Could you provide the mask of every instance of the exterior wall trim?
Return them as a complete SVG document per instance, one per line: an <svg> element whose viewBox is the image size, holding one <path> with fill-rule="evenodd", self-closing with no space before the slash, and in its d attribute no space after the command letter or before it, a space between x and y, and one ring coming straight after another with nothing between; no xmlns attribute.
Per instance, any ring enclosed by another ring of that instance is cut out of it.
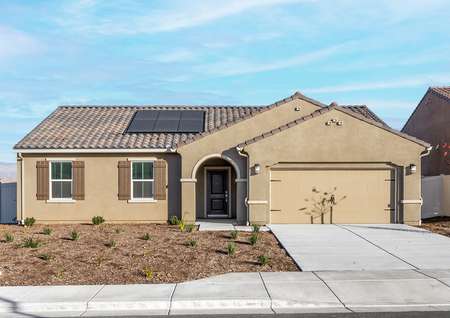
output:
<svg viewBox="0 0 450 318"><path fill-rule="evenodd" d="M197 181L197 179L195 178L181 178L180 181L182 183L196 183Z"/></svg>
<svg viewBox="0 0 450 318"><path fill-rule="evenodd" d="M62 153L60 154L67 153L173 153L177 151L174 149L163 149L165 148L157 149L129 149L123 148L125 149L14 149L15 152L20 153L39 153L43 154L52 153Z"/></svg>
<svg viewBox="0 0 450 318"><path fill-rule="evenodd" d="M197 162L194 167L192 171L192 175L191 179L196 179L196 174L198 170L203 163L209 159L214 158L219 158L223 159L231 164L235 170L236 174L236 179L241 179L241 173L239 167L235 161L229 157L225 155L216 153L217 154L212 154L205 156L199 160Z"/></svg>
<svg viewBox="0 0 450 318"><path fill-rule="evenodd" d="M249 200L248 199L247 204L252 205L264 205L268 204L268 201L266 200Z"/></svg>
<svg viewBox="0 0 450 318"><path fill-rule="evenodd" d="M418 204L422 205L423 204L423 200L421 199L407 199L405 200L401 200L400 203L405 204Z"/></svg>

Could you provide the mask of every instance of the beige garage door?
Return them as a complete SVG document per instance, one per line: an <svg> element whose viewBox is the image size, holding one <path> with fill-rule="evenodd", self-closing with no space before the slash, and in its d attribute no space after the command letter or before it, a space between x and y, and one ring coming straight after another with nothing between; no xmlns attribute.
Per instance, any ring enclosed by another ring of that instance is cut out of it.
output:
<svg viewBox="0 0 450 318"><path fill-rule="evenodd" d="M271 216L271 223L311 223L311 214L314 218L314 223L321 223L320 214L313 207L313 202L321 199L320 195L313 192L313 188L323 192L335 190L335 197L339 202L333 209L333 213L324 214L324 223L376 223L380 224L391 223L391 212L393 215L393 197L394 181L392 171L388 170L271 170L271 200L270 204Z"/></svg>

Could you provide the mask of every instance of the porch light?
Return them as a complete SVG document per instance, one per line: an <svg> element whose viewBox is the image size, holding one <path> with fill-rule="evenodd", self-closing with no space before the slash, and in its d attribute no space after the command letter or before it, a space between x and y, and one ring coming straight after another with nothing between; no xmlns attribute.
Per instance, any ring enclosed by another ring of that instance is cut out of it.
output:
<svg viewBox="0 0 450 318"><path fill-rule="evenodd" d="M410 173L412 174L416 173L417 169L417 166L414 164L410 164L409 169L410 169Z"/></svg>
<svg viewBox="0 0 450 318"><path fill-rule="evenodd" d="M255 164L254 166L254 170L255 174L259 174L261 172L261 168L260 164Z"/></svg>

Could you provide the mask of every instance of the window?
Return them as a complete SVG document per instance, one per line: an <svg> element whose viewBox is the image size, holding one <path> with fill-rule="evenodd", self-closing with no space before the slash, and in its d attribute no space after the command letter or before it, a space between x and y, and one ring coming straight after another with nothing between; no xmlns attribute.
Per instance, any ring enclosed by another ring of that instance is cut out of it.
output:
<svg viewBox="0 0 450 318"><path fill-rule="evenodd" d="M131 175L132 175L131 198L135 200L144 200L153 199L153 186L154 182L153 171L153 161L133 161Z"/></svg>
<svg viewBox="0 0 450 318"><path fill-rule="evenodd" d="M72 161L55 161L51 162L50 177L50 192L51 196L50 199L64 200L68 200L72 199Z"/></svg>

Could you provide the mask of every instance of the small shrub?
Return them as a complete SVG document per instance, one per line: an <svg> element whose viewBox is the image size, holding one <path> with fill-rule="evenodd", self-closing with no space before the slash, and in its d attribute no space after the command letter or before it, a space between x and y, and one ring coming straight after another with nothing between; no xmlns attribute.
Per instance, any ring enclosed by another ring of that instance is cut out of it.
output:
<svg viewBox="0 0 450 318"><path fill-rule="evenodd" d="M255 224L253 224L252 227L252 232L255 233L259 233L260 231L260 226Z"/></svg>
<svg viewBox="0 0 450 318"><path fill-rule="evenodd" d="M184 232L186 227L186 226L183 220L181 220L178 225L179 228L181 232Z"/></svg>
<svg viewBox="0 0 450 318"><path fill-rule="evenodd" d="M42 234L47 235L51 235L53 231L51 228L47 227L45 227L42 232Z"/></svg>
<svg viewBox="0 0 450 318"><path fill-rule="evenodd" d="M177 216L171 216L169 220L169 224L172 225L179 225L180 221Z"/></svg>
<svg viewBox="0 0 450 318"><path fill-rule="evenodd" d="M116 228L115 231L116 234L120 234L122 230L120 228Z"/></svg>
<svg viewBox="0 0 450 318"><path fill-rule="evenodd" d="M149 233L145 233L142 237L142 240L149 241L147 240L151 240L151 237Z"/></svg>
<svg viewBox="0 0 450 318"><path fill-rule="evenodd" d="M265 255L262 255L258 256L258 261L261 266L264 266L268 264L270 260L271 259L267 256Z"/></svg>
<svg viewBox="0 0 450 318"><path fill-rule="evenodd" d="M190 233L194 231L195 227L195 225L193 224L188 224L184 226L186 227L185 228L186 232Z"/></svg>
<svg viewBox="0 0 450 318"><path fill-rule="evenodd" d="M43 260L45 261L49 261L53 259L53 256L52 256L48 254L45 253L38 255L38 258Z"/></svg>
<svg viewBox="0 0 450 318"><path fill-rule="evenodd" d="M27 248L32 248L34 249L39 247L40 245L41 247L41 242L32 238L26 238L23 242L22 247Z"/></svg>
<svg viewBox="0 0 450 318"><path fill-rule="evenodd" d="M74 230L70 233L70 238L72 241L76 241L79 240L80 236L80 233Z"/></svg>
<svg viewBox="0 0 450 318"><path fill-rule="evenodd" d="M111 248L115 248L117 244L115 240L112 240L108 241L106 244L105 242L105 246Z"/></svg>
<svg viewBox="0 0 450 318"><path fill-rule="evenodd" d="M92 223L95 225L99 225L105 222L105 219L101 216L94 216L92 219Z"/></svg>
<svg viewBox="0 0 450 318"><path fill-rule="evenodd" d="M249 239L249 241L252 246L256 245L256 244L258 240L258 234L256 233L252 233L252 234Z"/></svg>
<svg viewBox="0 0 450 318"><path fill-rule="evenodd" d="M233 256L235 254L236 250L236 246L234 242L229 242L227 246L227 253L229 256Z"/></svg>
<svg viewBox="0 0 450 318"><path fill-rule="evenodd" d="M154 274L150 267L145 267L142 271L142 272L148 281L152 280L154 276Z"/></svg>
<svg viewBox="0 0 450 318"><path fill-rule="evenodd" d="M238 233L240 233L236 230L234 230L230 232L230 235L231 239L236 240L238 236Z"/></svg>
<svg viewBox="0 0 450 318"><path fill-rule="evenodd" d="M186 246L191 247L196 247L197 245L197 241L195 239L191 239L186 242Z"/></svg>
<svg viewBox="0 0 450 318"><path fill-rule="evenodd" d="M5 238L5 242L9 243L14 241L14 237L13 235L9 233L5 233L4 238Z"/></svg>
<svg viewBox="0 0 450 318"><path fill-rule="evenodd" d="M25 218L24 222L24 226L27 227L32 227L35 223L36 221L34 217L28 217L26 218Z"/></svg>

